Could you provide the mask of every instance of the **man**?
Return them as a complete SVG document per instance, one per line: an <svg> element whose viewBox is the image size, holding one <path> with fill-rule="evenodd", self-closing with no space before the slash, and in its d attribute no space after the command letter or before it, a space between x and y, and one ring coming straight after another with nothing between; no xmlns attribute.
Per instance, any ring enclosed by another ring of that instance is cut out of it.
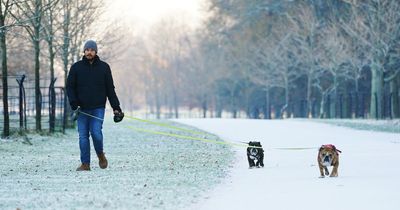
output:
<svg viewBox="0 0 400 210"><path fill-rule="evenodd" d="M98 157L100 168L104 169L108 167L108 162L103 151L103 142L102 127L105 110L106 99L108 99L114 111L114 121L118 122L122 120L124 115L121 110L119 101L114 89L113 79L109 65L105 62L101 61L97 54L97 45L95 41L89 39L84 46L84 55L82 59L71 66L67 80L67 93L71 108L77 114L77 119L79 139L81 166L77 168L77 171L90 171L90 145L89 136L91 136L93 141L94 147Z"/></svg>

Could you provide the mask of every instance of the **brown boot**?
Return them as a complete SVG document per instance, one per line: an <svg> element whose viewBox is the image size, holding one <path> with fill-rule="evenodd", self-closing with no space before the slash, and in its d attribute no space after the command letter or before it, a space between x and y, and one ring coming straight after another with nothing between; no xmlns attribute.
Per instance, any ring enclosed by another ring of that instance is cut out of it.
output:
<svg viewBox="0 0 400 210"><path fill-rule="evenodd" d="M104 169L107 168L108 164L108 162L105 156L104 152L98 154L97 155L99 159L99 164L100 168Z"/></svg>
<svg viewBox="0 0 400 210"><path fill-rule="evenodd" d="M82 163L81 166L76 169L76 171L90 171L90 164L88 163Z"/></svg>

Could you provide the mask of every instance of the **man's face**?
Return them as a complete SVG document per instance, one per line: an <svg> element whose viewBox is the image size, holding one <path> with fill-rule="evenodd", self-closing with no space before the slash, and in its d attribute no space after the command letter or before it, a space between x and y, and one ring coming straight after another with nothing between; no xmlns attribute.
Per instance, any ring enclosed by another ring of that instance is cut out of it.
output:
<svg viewBox="0 0 400 210"><path fill-rule="evenodd" d="M87 48L84 52L85 57L89 60L93 60L96 54L96 51L90 48L88 50Z"/></svg>

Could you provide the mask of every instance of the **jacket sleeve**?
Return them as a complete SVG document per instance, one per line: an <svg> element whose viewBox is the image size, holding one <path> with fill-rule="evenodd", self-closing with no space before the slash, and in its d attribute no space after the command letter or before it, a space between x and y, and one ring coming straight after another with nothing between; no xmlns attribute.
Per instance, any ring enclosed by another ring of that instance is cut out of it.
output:
<svg viewBox="0 0 400 210"><path fill-rule="evenodd" d="M71 66L67 79L67 87L66 85L67 94L70 105L73 110L75 110L79 104L77 96L76 83L77 85L76 76L76 72L74 66Z"/></svg>
<svg viewBox="0 0 400 210"><path fill-rule="evenodd" d="M113 110L117 110L121 112L120 104L117 96L115 91L115 87L113 81L113 79L110 67L107 64L106 73L106 89L107 97Z"/></svg>

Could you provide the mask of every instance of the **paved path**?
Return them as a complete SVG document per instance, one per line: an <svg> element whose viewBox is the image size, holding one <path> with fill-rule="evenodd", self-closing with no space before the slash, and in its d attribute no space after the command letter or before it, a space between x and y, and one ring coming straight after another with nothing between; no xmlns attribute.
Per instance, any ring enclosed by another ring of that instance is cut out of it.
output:
<svg viewBox="0 0 400 210"><path fill-rule="evenodd" d="M266 151L265 157L265 168L257 169L248 169L245 148L235 147L236 155L236 161L235 165L226 181L209 194L203 201L195 205L192 209L212 210L231 209L261 209L288 210L293 209L322 210L339 210L370 209L395 210L400 206L400 202L398 198L400 186L400 168L398 164L400 157L400 134L363 131L304 121L286 120L231 120L227 119L203 120L199 119L189 120L177 120L179 122L188 124L218 135L228 141L261 141ZM344 152L340 156L339 178L319 178L319 172L316 161L317 149L303 150L280 150L276 148L285 147L316 147L329 143L334 144Z"/></svg>

